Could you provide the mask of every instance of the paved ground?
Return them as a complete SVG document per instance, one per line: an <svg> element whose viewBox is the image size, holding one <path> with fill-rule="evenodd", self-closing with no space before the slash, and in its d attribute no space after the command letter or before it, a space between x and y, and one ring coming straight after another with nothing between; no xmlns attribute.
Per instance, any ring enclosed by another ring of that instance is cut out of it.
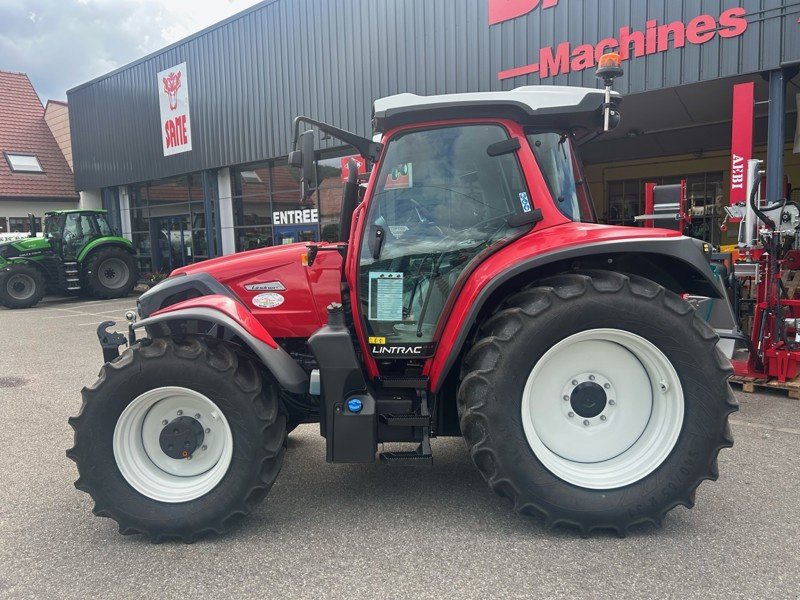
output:
<svg viewBox="0 0 800 600"><path fill-rule="evenodd" d="M94 380L101 360L93 329L109 316L121 320L132 300L91 302L50 298L37 308L21 311L0 310L0 519L0 597L61 598L75 597L286 598L382 598L647 597L800 598L800 402L775 394L738 395L743 407L732 422L737 445L720 456L721 480L701 485L695 510L675 509L661 530L645 527L624 539L601 535L584 541L571 531L545 532L537 520L513 515L505 500L491 494L469 461L460 438L434 441L435 467L388 470L380 466L325 465L323 444L312 425L293 432L284 469L266 502L228 536L187 545L175 543L153 545L137 537L120 537L113 521L92 517L90 497L72 488L77 469L63 454L73 438L66 419L79 409L79 389Z"/></svg>

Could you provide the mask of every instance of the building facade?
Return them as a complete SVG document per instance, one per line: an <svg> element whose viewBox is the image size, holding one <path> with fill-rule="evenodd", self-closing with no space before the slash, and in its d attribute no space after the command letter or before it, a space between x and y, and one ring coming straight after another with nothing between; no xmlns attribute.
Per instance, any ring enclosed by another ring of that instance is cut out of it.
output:
<svg viewBox="0 0 800 600"><path fill-rule="evenodd" d="M776 195L791 191L785 182L800 186L800 164L790 145L796 128L800 54L800 0L268 0L221 23L68 92L76 187L101 195L114 223L135 242L144 271L163 271L205 258L267 245L337 237L342 158L349 151L324 140L314 203L301 205L298 176L287 164L294 117L301 114L370 136L371 106L375 98L402 92L437 94L511 89L523 85L568 85L596 87L595 64L604 51L620 52L626 72L616 88L625 95L622 126L582 147L599 215L608 223L628 223L643 210L643 184L686 180L700 235L722 244L722 206L728 202L731 173L732 90L735 84L753 82L754 156L768 160L768 185Z"/></svg>

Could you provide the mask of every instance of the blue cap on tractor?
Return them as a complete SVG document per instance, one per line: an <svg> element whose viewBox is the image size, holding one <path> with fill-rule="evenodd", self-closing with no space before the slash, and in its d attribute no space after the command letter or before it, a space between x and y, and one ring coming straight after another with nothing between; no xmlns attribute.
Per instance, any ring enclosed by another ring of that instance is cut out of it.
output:
<svg viewBox="0 0 800 600"><path fill-rule="evenodd" d="M356 398L348 400L347 405L349 411L353 413L360 413L363 407L363 402L359 399Z"/></svg>

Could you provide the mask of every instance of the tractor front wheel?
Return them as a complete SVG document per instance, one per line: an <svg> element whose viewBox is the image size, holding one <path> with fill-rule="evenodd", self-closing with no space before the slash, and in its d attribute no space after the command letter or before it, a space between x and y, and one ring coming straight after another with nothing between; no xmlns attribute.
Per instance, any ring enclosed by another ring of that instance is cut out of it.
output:
<svg viewBox="0 0 800 600"><path fill-rule="evenodd" d="M0 273L0 304L13 309L29 308L37 304L45 294L46 285L44 275L34 266L22 264L12 264Z"/></svg>
<svg viewBox="0 0 800 600"><path fill-rule="evenodd" d="M286 419L276 383L262 374L252 361L228 344L197 336L178 340L158 338L128 349L116 360L103 366L97 383L83 390L83 403L79 415L69 420L74 430L74 446L66 455L77 463L80 476L74 486L90 494L95 501L94 514L116 520L122 534L141 533L155 541L178 539L190 542L207 533L223 533L238 518L249 513L265 497L280 471L286 446Z"/></svg>
<svg viewBox="0 0 800 600"><path fill-rule="evenodd" d="M479 338L467 354L458 396L461 427L473 461L494 490L512 500L516 511L542 516L548 526L568 525L586 534L596 529L611 529L623 536L630 526L647 522L660 525L665 514L678 504L692 507L697 486L705 479L717 478L717 456L721 448L732 446L727 416L737 408L727 381L731 366L716 347L717 335L684 300L649 280L610 272L568 273L543 280L509 298L481 327Z"/></svg>
<svg viewBox="0 0 800 600"><path fill-rule="evenodd" d="M84 262L83 271L83 279L85 288L90 295L97 298L106 299L121 298L127 296L136 284L138 277L138 272L135 257L121 247L111 246L94 251Z"/></svg>

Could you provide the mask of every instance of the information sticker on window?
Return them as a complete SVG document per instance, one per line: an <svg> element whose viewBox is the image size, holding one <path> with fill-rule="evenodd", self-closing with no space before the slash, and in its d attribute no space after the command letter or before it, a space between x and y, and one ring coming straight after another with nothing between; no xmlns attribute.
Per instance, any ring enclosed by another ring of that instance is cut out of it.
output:
<svg viewBox="0 0 800 600"><path fill-rule="evenodd" d="M388 321L397 322L402 321L403 295L403 272L370 272L369 278L368 312L370 321Z"/></svg>
<svg viewBox="0 0 800 600"><path fill-rule="evenodd" d="M412 163L404 163L398 165L389 172L384 187L385 190L392 189L405 189L413 187L413 174Z"/></svg>

